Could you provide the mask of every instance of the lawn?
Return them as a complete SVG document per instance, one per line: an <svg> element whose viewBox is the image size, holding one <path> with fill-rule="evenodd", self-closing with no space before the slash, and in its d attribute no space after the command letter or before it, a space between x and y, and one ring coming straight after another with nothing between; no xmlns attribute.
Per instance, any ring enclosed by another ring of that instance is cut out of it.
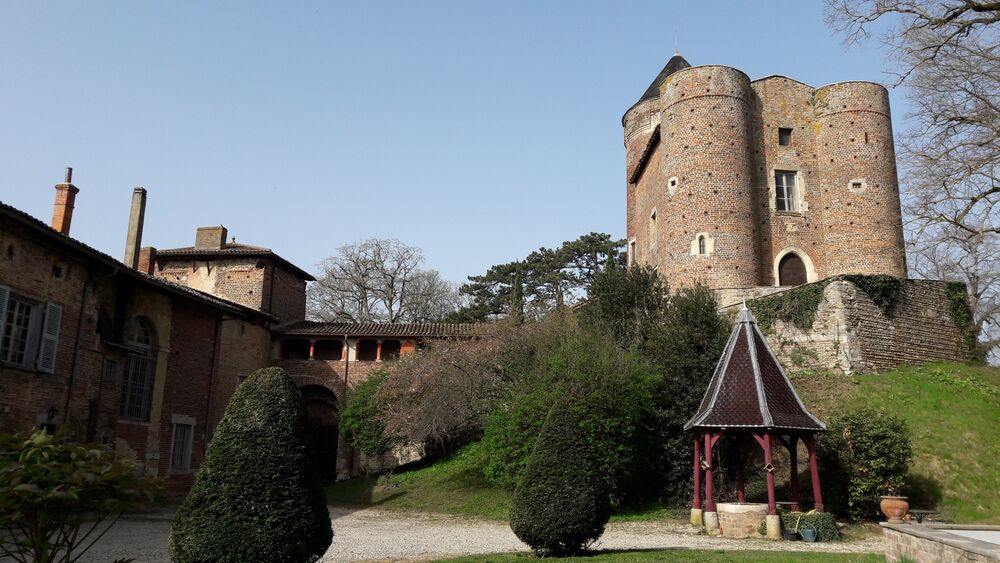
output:
<svg viewBox="0 0 1000 563"><path fill-rule="evenodd" d="M662 550L613 551L601 552L582 557L556 558L547 558L543 561L629 562L636 561L699 562L768 563L826 562L859 563L880 563L886 561L882 555L868 554L850 554L768 551L727 551L705 550L667 549ZM496 563L512 561L540 560L528 552L471 556L442 560L451 563Z"/></svg>
<svg viewBox="0 0 1000 563"><path fill-rule="evenodd" d="M928 364L923 366L905 367L882 374L854 376L811 374L793 376L793 383L808 407L823 419L846 408L865 404L883 408L904 418L911 429L914 453L909 479L911 485L911 508L932 508L935 504L947 521L973 524L1000 523L1000 440L1000 368L951 364Z"/></svg>
<svg viewBox="0 0 1000 563"><path fill-rule="evenodd" d="M810 409L823 419L850 407L868 403L885 408L905 418L911 428L915 456L910 479L921 495L911 501L912 508L930 508L936 505L945 520L963 523L1000 523L1000 441L996 434L1000 427L1000 369L952 364L932 364L916 367L906 367L882 374L851 376L812 373L792 375L793 383ZM378 506L382 508L440 512L503 520L507 518L511 492L491 486L483 476L484 459L479 444L473 443L456 453L429 465L378 478L359 478L327 487L330 504L346 506ZM619 509L611 521L659 520L667 518L687 520L687 507L671 508L655 505Z"/></svg>

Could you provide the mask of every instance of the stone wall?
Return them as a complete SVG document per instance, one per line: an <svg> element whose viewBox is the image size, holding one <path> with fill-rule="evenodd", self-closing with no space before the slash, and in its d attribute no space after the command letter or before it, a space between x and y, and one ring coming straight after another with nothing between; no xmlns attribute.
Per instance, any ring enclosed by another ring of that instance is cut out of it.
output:
<svg viewBox="0 0 1000 563"><path fill-rule="evenodd" d="M840 371L846 373L863 373L885 371L901 365L943 361L965 361L969 359L967 345L952 313L946 282L927 280L902 280L898 304L888 314L856 285L844 278L835 278L774 294L771 299L822 288L822 294L811 326L804 328L787 319L770 319L770 327L765 326L769 319L759 319L771 346L788 371L805 370ZM742 305L732 304L722 310L734 313ZM750 304L752 310L758 305Z"/></svg>
<svg viewBox="0 0 1000 563"><path fill-rule="evenodd" d="M906 561L917 563L945 563L958 562L967 563L1000 561L1000 548L997 544L965 537L948 532L950 530L966 529L976 531L1000 532L1000 526L956 526L946 527L929 525L925 526L906 524L899 525L882 523L886 560L890 563Z"/></svg>

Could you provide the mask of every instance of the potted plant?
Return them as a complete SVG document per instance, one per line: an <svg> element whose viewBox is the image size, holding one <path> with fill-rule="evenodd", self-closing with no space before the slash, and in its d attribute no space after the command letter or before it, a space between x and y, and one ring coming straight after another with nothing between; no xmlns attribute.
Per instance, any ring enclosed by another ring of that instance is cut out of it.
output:
<svg viewBox="0 0 1000 563"><path fill-rule="evenodd" d="M884 486L887 495L881 496L880 508L882 512L886 517L889 523L898 524L904 523L904 519L908 512L908 497L898 495L899 488L899 484L893 481L889 481Z"/></svg>

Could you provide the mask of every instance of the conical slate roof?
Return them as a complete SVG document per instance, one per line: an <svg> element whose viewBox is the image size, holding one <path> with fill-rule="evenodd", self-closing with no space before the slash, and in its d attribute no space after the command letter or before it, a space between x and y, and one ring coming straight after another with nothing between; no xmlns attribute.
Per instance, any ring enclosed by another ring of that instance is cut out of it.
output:
<svg viewBox="0 0 1000 563"><path fill-rule="evenodd" d="M638 101L637 104L650 99L658 98L660 94L660 87L666 78L678 71L693 66L678 53L675 53L669 60Z"/></svg>
<svg viewBox="0 0 1000 563"><path fill-rule="evenodd" d="M808 412L766 341L751 312L744 306L738 317L721 359L717 366L697 414L685 425L685 429L733 427L788 429L818 431L826 430L825 424Z"/></svg>

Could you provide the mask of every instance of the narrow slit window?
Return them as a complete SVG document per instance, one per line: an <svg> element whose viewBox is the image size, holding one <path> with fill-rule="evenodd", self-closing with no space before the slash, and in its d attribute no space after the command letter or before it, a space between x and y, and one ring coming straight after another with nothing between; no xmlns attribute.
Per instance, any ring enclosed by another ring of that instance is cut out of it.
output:
<svg viewBox="0 0 1000 563"><path fill-rule="evenodd" d="M700 255L704 255L707 253L706 248L706 240L704 235L700 235L698 238L698 252Z"/></svg>
<svg viewBox="0 0 1000 563"><path fill-rule="evenodd" d="M190 469L190 459L192 439L192 425L188 424L174 424L173 440L170 466L172 470L186 470Z"/></svg>
<svg viewBox="0 0 1000 563"><path fill-rule="evenodd" d="M778 137L779 145L784 146L789 146L791 141L792 132L792 128L778 128Z"/></svg>

